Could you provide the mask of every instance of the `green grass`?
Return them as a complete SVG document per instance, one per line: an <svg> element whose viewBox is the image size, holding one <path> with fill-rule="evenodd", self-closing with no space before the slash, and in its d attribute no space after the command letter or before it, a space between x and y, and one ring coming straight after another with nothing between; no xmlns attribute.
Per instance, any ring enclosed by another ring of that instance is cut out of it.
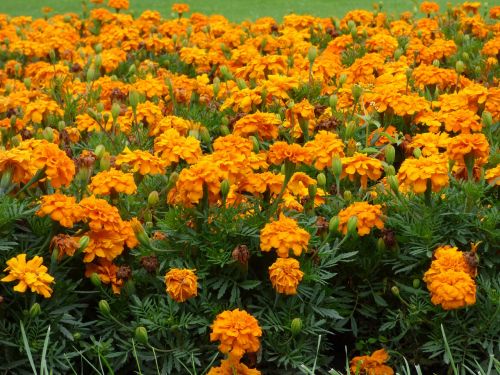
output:
<svg viewBox="0 0 500 375"><path fill-rule="evenodd" d="M231 20L237 22L248 19L252 20L265 16L271 16L280 21L282 16L292 12L303 14L310 14L323 17L341 17L350 10L359 8L364 9L371 9L375 0L185 0L130 0L130 11L137 14L147 9L157 10L167 17L170 13L171 5L176 2L189 4L192 12L201 12L207 14L223 14ZM82 0L0 0L0 13L6 13L14 16L23 15L38 17L42 16L41 7L48 6L53 8L56 13L74 12L81 13ZM410 0L384 0L384 10L390 14L397 14L414 8L414 3ZM444 11L447 1L456 4L460 1L436 0Z"/></svg>

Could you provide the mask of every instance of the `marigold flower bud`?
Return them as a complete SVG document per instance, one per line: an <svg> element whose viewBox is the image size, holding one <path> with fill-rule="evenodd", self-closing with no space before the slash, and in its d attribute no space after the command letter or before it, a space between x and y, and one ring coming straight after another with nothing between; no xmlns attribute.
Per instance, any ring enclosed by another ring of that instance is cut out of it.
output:
<svg viewBox="0 0 500 375"><path fill-rule="evenodd" d="M41 313L41 308L39 303L34 303L31 307L29 311L29 315L32 319L33 318L37 316Z"/></svg>
<svg viewBox="0 0 500 375"><path fill-rule="evenodd" d="M211 139L210 134L207 128L203 127L199 130L199 134L201 139L205 144L209 144L211 143Z"/></svg>
<svg viewBox="0 0 500 375"><path fill-rule="evenodd" d="M82 236L79 241L79 251L83 251L89 245L90 239L88 236Z"/></svg>
<svg viewBox="0 0 500 375"><path fill-rule="evenodd" d="M403 50L401 48L397 48L394 52L394 58L396 61L400 59L399 58L403 55Z"/></svg>
<svg viewBox="0 0 500 375"><path fill-rule="evenodd" d="M399 192L399 182L396 176L394 175L392 175L387 177L387 180L391 189L396 193Z"/></svg>
<svg viewBox="0 0 500 375"><path fill-rule="evenodd" d="M342 162L340 157L339 156L335 156L332 160L332 174L336 177L334 178L339 179L341 175L342 171Z"/></svg>
<svg viewBox="0 0 500 375"><path fill-rule="evenodd" d="M258 140L255 136L250 136L249 138L252 142L253 148L253 152L257 154L260 152L260 144Z"/></svg>
<svg viewBox="0 0 500 375"><path fill-rule="evenodd" d="M417 289L418 288L420 287L421 281L418 279L414 279L413 282L413 288Z"/></svg>
<svg viewBox="0 0 500 375"><path fill-rule="evenodd" d="M31 78L28 77L23 80L25 81L23 81L25 86L27 90L30 90L32 81L31 82Z"/></svg>
<svg viewBox="0 0 500 375"><path fill-rule="evenodd" d="M344 200L348 201L352 200L352 192L350 190L346 190L345 192L344 190L343 196Z"/></svg>
<svg viewBox="0 0 500 375"><path fill-rule="evenodd" d="M381 252L386 250L385 240L384 242L383 238L379 238L377 241L376 246L378 251Z"/></svg>
<svg viewBox="0 0 500 375"><path fill-rule="evenodd" d="M396 174L395 169L393 165L387 165L384 169L384 171L387 177L388 176L392 176Z"/></svg>
<svg viewBox="0 0 500 375"><path fill-rule="evenodd" d="M110 308L109 303L105 300L100 300L98 304L99 309L102 314L105 315L109 315L110 313Z"/></svg>
<svg viewBox="0 0 500 375"><path fill-rule="evenodd" d="M148 205L151 206L156 206L159 202L159 195L158 191L155 190L150 193L148 197Z"/></svg>
<svg viewBox="0 0 500 375"><path fill-rule="evenodd" d="M339 76L339 86L342 87L345 82L346 82L348 77L347 78L347 74L343 73Z"/></svg>
<svg viewBox="0 0 500 375"><path fill-rule="evenodd" d="M230 182L226 179L222 181L220 187L221 194L223 198L226 198L229 193L230 189Z"/></svg>
<svg viewBox="0 0 500 375"><path fill-rule="evenodd" d="M98 274L94 272L90 277L90 280L92 284L96 287L100 287L101 286L101 282L100 278Z"/></svg>
<svg viewBox="0 0 500 375"><path fill-rule="evenodd" d="M290 328L291 330L292 335L294 335L294 336L301 332L303 324L301 318L294 318L291 322Z"/></svg>
<svg viewBox="0 0 500 375"><path fill-rule="evenodd" d="M464 72L465 70L465 65L463 61L460 60L456 62L456 71L460 74Z"/></svg>
<svg viewBox="0 0 500 375"><path fill-rule="evenodd" d="M338 231L338 229L340 221L338 216L335 216L331 218L329 223L329 227L328 227L330 232L337 231Z"/></svg>
<svg viewBox="0 0 500 375"><path fill-rule="evenodd" d="M148 333L145 327L141 326L140 326L135 329L135 337L136 341L144 345L147 345L148 343Z"/></svg>
<svg viewBox="0 0 500 375"><path fill-rule="evenodd" d="M114 102L111 108L111 112L113 120L117 121L116 120L118 117L121 111L121 108L119 104Z"/></svg>
<svg viewBox="0 0 500 375"><path fill-rule="evenodd" d="M415 148L413 152L414 157L418 159L422 156L422 153L420 148Z"/></svg>
<svg viewBox="0 0 500 375"><path fill-rule="evenodd" d="M111 166L111 155L107 152L105 152L99 162L100 171L104 171L108 170Z"/></svg>
<svg viewBox="0 0 500 375"><path fill-rule="evenodd" d="M319 173L317 176L317 183L319 187L324 188L325 188L326 184L326 177L324 173Z"/></svg>
<svg viewBox="0 0 500 375"><path fill-rule="evenodd" d="M230 131L228 127L224 125L221 125L220 127L221 135L224 136L229 135L230 133Z"/></svg>
<svg viewBox="0 0 500 375"><path fill-rule="evenodd" d="M356 84L352 86L352 94L355 102L358 102L360 98L363 93L363 89L360 85Z"/></svg>
<svg viewBox="0 0 500 375"><path fill-rule="evenodd" d="M94 48L95 52L98 54L102 52L103 48L102 44L100 43L98 44L96 44Z"/></svg>
<svg viewBox="0 0 500 375"><path fill-rule="evenodd" d="M386 146L385 151L385 158L387 163L392 164L394 163L395 157L395 149L393 145L391 144L390 144Z"/></svg>
<svg viewBox="0 0 500 375"><path fill-rule="evenodd" d="M398 287L397 286L393 286L392 288L391 286L391 291L394 296L398 296L400 295L400 291Z"/></svg>
<svg viewBox="0 0 500 375"><path fill-rule="evenodd" d="M347 234L351 235L355 235L357 232L357 227L358 219L356 216L352 216L348 219L347 224Z"/></svg>
<svg viewBox="0 0 500 375"><path fill-rule="evenodd" d="M233 79L233 75L232 74L227 66L224 65L220 67L220 71L222 76L225 80L231 80Z"/></svg>
<svg viewBox="0 0 500 375"><path fill-rule="evenodd" d="M433 60L433 61L432 65L436 67L440 67L440 61L437 59Z"/></svg>
<svg viewBox="0 0 500 375"><path fill-rule="evenodd" d="M353 136L357 127L355 123L353 122L349 122L346 127L345 132L345 139L352 139Z"/></svg>
<svg viewBox="0 0 500 375"><path fill-rule="evenodd" d="M308 59L310 64L312 65L314 62L317 56L318 52L317 48L315 46L311 46L308 51Z"/></svg>
<svg viewBox="0 0 500 375"><path fill-rule="evenodd" d="M86 78L88 83L94 80L96 76L96 73L93 67L91 65L87 71Z"/></svg>
<svg viewBox="0 0 500 375"><path fill-rule="evenodd" d="M43 139L47 140L49 142L53 142L54 140L54 136L53 129L49 127L46 127L42 132Z"/></svg>
<svg viewBox="0 0 500 375"><path fill-rule="evenodd" d="M101 144L97 146L96 147L94 151L95 156L96 154L97 159L101 159L103 157L106 150L104 145Z"/></svg>
<svg viewBox="0 0 500 375"><path fill-rule="evenodd" d="M142 245L149 246L150 244L150 240L144 228L141 223L137 220L132 220L131 222L131 226L137 239Z"/></svg>

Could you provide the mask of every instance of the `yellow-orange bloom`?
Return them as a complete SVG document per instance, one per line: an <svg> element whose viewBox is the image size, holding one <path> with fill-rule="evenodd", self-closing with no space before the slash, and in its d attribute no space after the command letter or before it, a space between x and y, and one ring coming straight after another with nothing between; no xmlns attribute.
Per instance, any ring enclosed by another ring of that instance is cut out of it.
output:
<svg viewBox="0 0 500 375"><path fill-rule="evenodd" d="M322 130L315 135L314 140L310 141L305 144L304 148L310 150L310 153L314 162L314 167L319 170L322 170L327 167L331 166L333 156L344 157L344 142L334 133Z"/></svg>
<svg viewBox="0 0 500 375"><path fill-rule="evenodd" d="M339 219L339 230L345 235L348 229L347 224L349 220L353 216L357 218L357 231L360 236L368 235L374 226L381 230L384 226L383 217L381 207L381 205L372 205L367 202L355 202L346 208L340 211L338 215Z"/></svg>
<svg viewBox="0 0 500 375"><path fill-rule="evenodd" d="M381 177L382 173L382 164L380 160L373 158L361 153L356 152L352 157L345 157L341 159L342 163L343 169L341 177L348 176L351 181L355 180L356 176L360 176L360 182L362 187L365 188L367 187L368 179L373 180L377 180Z"/></svg>
<svg viewBox="0 0 500 375"><path fill-rule="evenodd" d="M307 165L311 164L312 158L311 151L295 143L291 144L282 141L278 141L271 145L269 149L268 156L268 160L272 163L276 165L282 164L286 160L287 160L295 164L299 164L302 163Z"/></svg>
<svg viewBox="0 0 500 375"><path fill-rule="evenodd" d="M495 167L490 169L485 172L485 178L488 182L490 185L494 185L499 186L500 184L500 164Z"/></svg>
<svg viewBox="0 0 500 375"><path fill-rule="evenodd" d="M193 270L187 269L171 269L165 276L166 290L171 298L178 302L183 302L192 297L197 296L198 291L197 290L198 285L197 282L197 277Z"/></svg>
<svg viewBox="0 0 500 375"><path fill-rule="evenodd" d="M105 284L111 284L112 289L115 294L120 294L120 291L123 284L123 279L117 278L117 271L120 268L110 261L104 258L99 258L98 263L91 263L86 265L85 276L90 278L93 273L97 274L101 282Z"/></svg>
<svg viewBox="0 0 500 375"><path fill-rule="evenodd" d="M258 370L249 368L244 364L231 358L229 359L221 361L221 366L217 367L212 367L206 375L259 375L262 373Z"/></svg>
<svg viewBox="0 0 500 375"><path fill-rule="evenodd" d="M180 14L189 12L190 9L188 4L180 3L174 3L172 6L172 12L179 13L181 13Z"/></svg>
<svg viewBox="0 0 500 375"><path fill-rule="evenodd" d="M253 353L258 351L260 346L259 336L262 337L262 331L256 319L244 310L235 309L231 311L225 310L217 316L211 327L212 329L210 336L210 341L220 341L219 349L223 354L228 354L233 358L239 359L247 352Z"/></svg>
<svg viewBox="0 0 500 375"><path fill-rule="evenodd" d="M428 157L421 157L417 159L413 158L407 158L401 165L398 174L398 179L400 183L400 189L405 192L411 190L415 193L424 193L427 188L427 181L431 182L432 191L437 192L449 184L448 168L448 161L446 157L442 155L432 155Z"/></svg>
<svg viewBox="0 0 500 375"><path fill-rule="evenodd" d="M280 293L292 295L297 293L297 287L304 274L300 269L300 263L296 259L290 258L278 258L269 268L269 273L271 282L274 288Z"/></svg>
<svg viewBox="0 0 500 375"><path fill-rule="evenodd" d="M140 173L138 174L144 175L165 174L165 162L158 157L146 151L140 150L136 150L132 151L126 148L121 154L116 157L115 164L118 166L125 164L131 167L133 172Z"/></svg>
<svg viewBox="0 0 500 375"><path fill-rule="evenodd" d="M52 289L49 284L54 283L54 278L46 272L49 270L43 264L43 258L39 256L35 256L32 260L26 261L26 254L22 253L8 260L6 263L8 267L4 271L10 272L7 276L1 279L2 282L20 281L13 289L18 292L23 293L29 288L33 292L42 295L46 298L50 297L52 293Z"/></svg>
<svg viewBox="0 0 500 375"><path fill-rule="evenodd" d="M436 13L439 12L439 6L437 3L428 1L423 1L420 6L420 10L424 13L428 14L432 13Z"/></svg>
<svg viewBox="0 0 500 375"><path fill-rule="evenodd" d="M133 174L129 173L125 173L119 170L112 169L110 170L100 172L92 178L91 182L89 185L89 189L93 194L100 195L110 195L114 193L118 193L133 194L137 191L137 187L134 181Z"/></svg>
<svg viewBox="0 0 500 375"><path fill-rule="evenodd" d="M199 140L191 136L185 137L181 136L177 130L173 128L167 130L156 138L154 142L154 151L161 159L165 161L166 166L169 166L173 163L178 163L181 158L189 164L195 164L202 154Z"/></svg>
<svg viewBox="0 0 500 375"><path fill-rule="evenodd" d="M393 369L384 364L388 361L389 357L388 353L383 349L381 349L374 352L368 356L358 356L353 358L350 362L350 369L353 374L366 375L393 375L394 373Z"/></svg>
<svg viewBox="0 0 500 375"><path fill-rule="evenodd" d="M474 134L461 134L450 139L448 146L448 155L451 160L454 160L461 164L465 164L464 158L469 156L474 157L476 165L482 165L487 161L490 151L490 147L487 139L485 135L481 133Z"/></svg>
<svg viewBox="0 0 500 375"><path fill-rule="evenodd" d="M56 193L57 194L46 195L41 197L41 205L36 214L41 217L49 215L52 220L59 222L62 227L72 228L75 222L82 220L83 216L83 210L77 202L76 204L76 198L72 196L68 196Z"/></svg>
<svg viewBox="0 0 500 375"><path fill-rule="evenodd" d="M255 113L249 114L236 121L233 127L233 134L245 137L252 135L256 135L262 139L266 140L278 138L278 129L282 121L273 113L263 113L259 111Z"/></svg>
<svg viewBox="0 0 500 375"><path fill-rule="evenodd" d="M108 6L110 7L118 10L123 9L127 10L129 7L129 0L109 0L108 2Z"/></svg>
<svg viewBox="0 0 500 375"><path fill-rule="evenodd" d="M447 246L438 247L434 252L433 259L430 269L425 273L424 280L425 281L429 280L436 275L447 270L451 270L468 273L469 275L474 276L476 271L466 260L465 253L459 250L455 247Z"/></svg>
<svg viewBox="0 0 500 375"><path fill-rule="evenodd" d="M461 271L447 270L430 277L423 279L426 281L428 290L431 294L431 302L436 305L441 305L444 310L456 309L470 305L475 304L476 300L476 285L473 278L468 273Z"/></svg>
<svg viewBox="0 0 500 375"><path fill-rule="evenodd" d="M307 231L299 227L297 223L294 219L286 217L284 214L280 214L279 219L270 223L266 224L260 233L260 247L262 251L268 252L272 249L276 249L277 255L282 258L287 258L291 249L296 257L301 255L302 251L307 251L310 235Z"/></svg>

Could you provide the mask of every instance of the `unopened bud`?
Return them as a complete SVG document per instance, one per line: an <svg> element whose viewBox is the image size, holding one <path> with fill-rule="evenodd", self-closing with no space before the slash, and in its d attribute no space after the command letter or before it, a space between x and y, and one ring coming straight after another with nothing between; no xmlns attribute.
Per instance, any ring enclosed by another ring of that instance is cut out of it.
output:
<svg viewBox="0 0 500 375"><path fill-rule="evenodd" d="M385 240L384 242L383 238L379 238L377 241L376 246L378 251L381 252L385 250L386 250Z"/></svg>
<svg viewBox="0 0 500 375"><path fill-rule="evenodd" d="M345 139L351 139L353 136L356 130L356 124L353 122L349 122L346 127L345 132Z"/></svg>
<svg viewBox="0 0 500 375"><path fill-rule="evenodd" d="M105 315L109 315L110 313L110 308L109 303L105 300L100 300L98 304L99 309L102 314Z"/></svg>
<svg viewBox="0 0 500 375"><path fill-rule="evenodd" d="M90 67L87 71L86 77L87 81L87 82L91 82L95 79L96 75L95 71L93 67Z"/></svg>
<svg viewBox="0 0 500 375"><path fill-rule="evenodd" d="M329 98L329 106L331 107L332 111L335 111L336 107L338 103L338 96L336 95L331 95Z"/></svg>
<svg viewBox="0 0 500 375"><path fill-rule="evenodd" d="M131 226L134 233L137 239L142 245L146 246L150 246L150 240L144 228L141 223L137 220L132 220L131 222Z"/></svg>
<svg viewBox="0 0 500 375"><path fill-rule="evenodd" d="M316 47L315 46L311 46L308 51L308 59L310 64L312 65L317 57L318 51Z"/></svg>
<svg viewBox="0 0 500 375"><path fill-rule="evenodd" d="M94 273L91 274L90 279L91 283L96 287L100 287L101 285L101 280L98 274L94 272Z"/></svg>
<svg viewBox="0 0 500 375"><path fill-rule="evenodd" d="M155 190L151 192L148 197L148 205L151 206L156 206L159 202L159 195L158 191Z"/></svg>
<svg viewBox="0 0 500 375"><path fill-rule="evenodd" d="M209 132L207 128L203 127L201 129L200 127L199 133L201 140L206 144L210 144L211 142L211 137Z"/></svg>
<svg viewBox="0 0 500 375"><path fill-rule="evenodd" d="M100 102L99 101L96 105L96 109L99 113L102 112L103 112L104 108L104 103Z"/></svg>
<svg viewBox="0 0 500 375"><path fill-rule="evenodd" d="M401 48L397 48L394 53L394 58L396 61L400 59L399 58L403 55L403 50Z"/></svg>
<svg viewBox="0 0 500 375"><path fill-rule="evenodd" d="M230 132L229 128L225 125L221 125L220 128L221 133L224 137L225 136L230 134Z"/></svg>
<svg viewBox="0 0 500 375"><path fill-rule="evenodd" d="M301 318L294 318L291 323L290 327L292 335L294 335L294 336L301 332L303 324Z"/></svg>
<svg viewBox="0 0 500 375"><path fill-rule="evenodd" d="M225 80L231 80L233 79L233 75L232 74L227 66L224 65L220 67L220 71L222 76Z"/></svg>
<svg viewBox="0 0 500 375"><path fill-rule="evenodd" d="M486 111L485 110L482 114L482 121L485 127L487 127L487 128L492 126L493 122L492 114L490 112Z"/></svg>
<svg viewBox="0 0 500 375"><path fill-rule="evenodd" d="M54 133L52 128L48 127L46 127L42 132L43 139L47 140L49 142L53 142L54 140Z"/></svg>
<svg viewBox="0 0 500 375"><path fill-rule="evenodd" d="M230 182L226 179L221 182L220 189L222 197L225 198L228 196L230 189Z"/></svg>
<svg viewBox="0 0 500 375"><path fill-rule="evenodd" d="M413 288L417 289L419 288L421 283L419 279L414 279L413 282Z"/></svg>
<svg viewBox="0 0 500 375"><path fill-rule="evenodd" d="M111 109L111 114L114 121L116 121L120 114L121 110L121 108L119 104L117 103L113 103Z"/></svg>
<svg viewBox="0 0 500 375"><path fill-rule="evenodd" d="M432 65L439 68L440 66L440 61L438 59L434 59L432 63Z"/></svg>
<svg viewBox="0 0 500 375"><path fill-rule="evenodd" d="M422 153L420 148L416 148L413 150L413 154L415 158L419 159L421 157Z"/></svg>
<svg viewBox="0 0 500 375"><path fill-rule="evenodd" d="M27 90L30 90L32 81L31 82L31 78L27 77L25 78L24 79L24 84Z"/></svg>
<svg viewBox="0 0 500 375"><path fill-rule="evenodd" d="M384 171L387 177L388 176L392 176L396 174L395 169L393 165L387 165L384 169Z"/></svg>
<svg viewBox="0 0 500 375"><path fill-rule="evenodd" d="M308 186L308 189L309 197L312 201L316 197L317 191L317 185L313 184L312 184Z"/></svg>
<svg viewBox="0 0 500 375"><path fill-rule="evenodd" d="M249 138L252 142L253 148L253 152L257 154L260 152L260 144L258 140L255 136L250 136Z"/></svg>
<svg viewBox="0 0 500 375"><path fill-rule="evenodd" d="M324 189L326 185L326 177L324 173L319 173L317 176L317 183L320 188Z"/></svg>
<svg viewBox="0 0 500 375"><path fill-rule="evenodd" d="M87 236L82 236L79 240L79 251L81 251L85 250L87 246L88 246L90 242L90 238Z"/></svg>
<svg viewBox="0 0 500 375"><path fill-rule="evenodd" d="M145 327L141 326L140 326L135 329L135 337L136 341L144 345L147 345L148 343L148 333Z"/></svg>
<svg viewBox="0 0 500 375"><path fill-rule="evenodd" d="M335 156L332 160L332 174L336 177L334 178L339 179L341 175L342 171L342 161L340 157L339 156Z"/></svg>
<svg viewBox="0 0 500 375"><path fill-rule="evenodd" d="M110 169L111 165L111 155L107 152L105 152L99 162L100 171L105 171Z"/></svg>
<svg viewBox="0 0 500 375"><path fill-rule="evenodd" d="M465 65L463 61L460 60L456 62L456 71L460 74L464 72L465 70Z"/></svg>
<svg viewBox="0 0 500 375"><path fill-rule="evenodd" d="M241 90L242 90L248 87L245 81L241 78L237 78L236 81L237 87Z"/></svg>
<svg viewBox="0 0 500 375"><path fill-rule="evenodd" d="M331 232L338 231L338 229L340 221L338 216L335 216L331 218L329 222L329 231Z"/></svg>
<svg viewBox="0 0 500 375"><path fill-rule="evenodd" d="M348 77L347 74L343 73L339 76L339 86L342 87L346 82Z"/></svg>
<svg viewBox="0 0 500 375"><path fill-rule="evenodd" d="M349 190L345 190L343 194L343 196L344 200L348 201L348 202L352 200L352 192Z"/></svg>
<svg viewBox="0 0 500 375"><path fill-rule="evenodd" d="M391 292L394 294L392 295L398 296L400 295L400 291L398 287L397 286L393 286L392 288L391 286Z"/></svg>
<svg viewBox="0 0 500 375"><path fill-rule="evenodd" d="M351 89L354 100L356 103L358 102L360 98L363 93L363 89L360 85L356 84L352 86L352 89Z"/></svg>
<svg viewBox="0 0 500 375"><path fill-rule="evenodd" d="M395 149L393 145L391 144L390 144L385 147L385 159L387 163L392 164L394 163L395 159Z"/></svg>
<svg viewBox="0 0 500 375"><path fill-rule="evenodd" d="M103 157L106 150L104 145L101 144L97 146L96 147L94 151L95 156L96 154L97 159L101 159Z"/></svg>
<svg viewBox="0 0 500 375"><path fill-rule="evenodd" d="M132 108L136 108L140 101L140 96L138 92L136 91L130 91L129 94L129 102Z"/></svg>
<svg viewBox="0 0 500 375"><path fill-rule="evenodd" d="M33 318L37 316L41 313L41 307L39 303L34 303L31 307L29 311L29 315L32 319Z"/></svg>
<svg viewBox="0 0 500 375"><path fill-rule="evenodd" d="M347 234L354 235L357 233L357 228L358 220L357 216L352 216L348 219L347 224Z"/></svg>

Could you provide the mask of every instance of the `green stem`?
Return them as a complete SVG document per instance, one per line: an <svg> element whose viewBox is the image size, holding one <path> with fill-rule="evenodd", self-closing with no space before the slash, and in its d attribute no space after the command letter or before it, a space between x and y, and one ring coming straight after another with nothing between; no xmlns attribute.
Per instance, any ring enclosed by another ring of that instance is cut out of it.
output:
<svg viewBox="0 0 500 375"><path fill-rule="evenodd" d="M432 205L432 183L430 179L427 179L427 185L425 193L425 204L429 207L433 206Z"/></svg>

